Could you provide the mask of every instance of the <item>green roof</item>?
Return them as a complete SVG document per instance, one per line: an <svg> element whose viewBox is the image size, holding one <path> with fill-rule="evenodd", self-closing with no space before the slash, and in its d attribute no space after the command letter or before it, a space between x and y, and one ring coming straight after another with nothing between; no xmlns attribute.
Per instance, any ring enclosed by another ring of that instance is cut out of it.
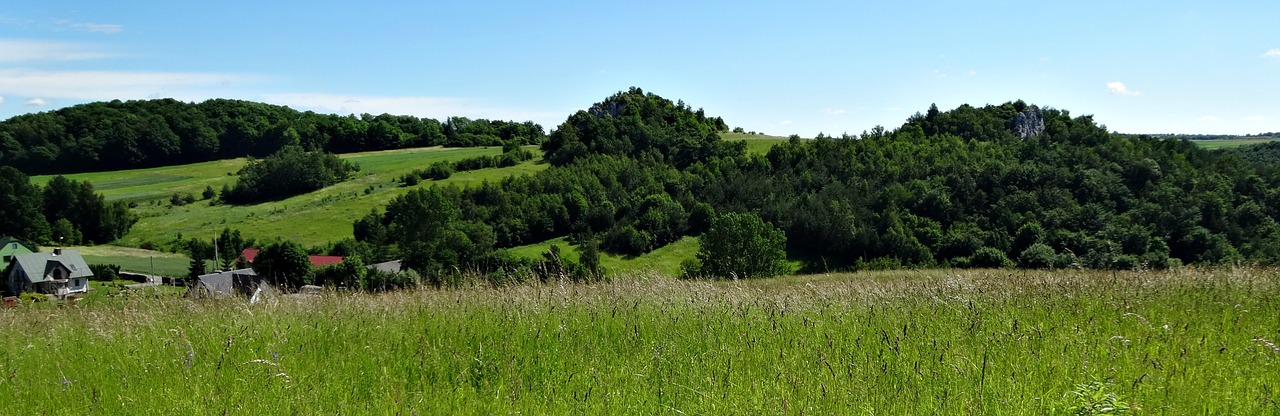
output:
<svg viewBox="0 0 1280 416"><path fill-rule="evenodd" d="M10 256L18 254L32 253L36 251L36 248L22 241L12 237L4 236L6 237L0 237L0 256Z"/></svg>
<svg viewBox="0 0 1280 416"><path fill-rule="evenodd" d="M56 255L52 252L18 254L14 256L15 268L11 273L24 272L31 282L35 283L52 280L52 275L57 266L61 266L70 272L65 278L92 277L92 273L82 256L75 250L62 250L61 254Z"/></svg>

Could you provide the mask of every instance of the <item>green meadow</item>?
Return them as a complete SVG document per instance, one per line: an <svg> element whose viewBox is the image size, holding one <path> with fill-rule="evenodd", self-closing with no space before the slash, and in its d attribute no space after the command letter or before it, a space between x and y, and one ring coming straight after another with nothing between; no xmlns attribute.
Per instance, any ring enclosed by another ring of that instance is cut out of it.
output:
<svg viewBox="0 0 1280 416"><path fill-rule="evenodd" d="M742 281L686 281L637 272L593 285L559 283L412 290L382 294L338 294L273 300L252 305L242 300L202 301L127 290L61 307L47 303L0 310L0 391L8 414L985 414L1069 415L1118 413L1159 414L1280 414L1280 284L1274 269L1181 269L1159 272L956 270L870 272Z"/></svg>
<svg viewBox="0 0 1280 416"><path fill-rule="evenodd" d="M1212 150L1238 147L1247 145L1262 144L1278 140L1273 137L1261 137L1259 138L1222 139L1206 140L1189 140L1202 148Z"/></svg>
<svg viewBox="0 0 1280 416"><path fill-rule="evenodd" d="M742 141L746 143L746 149L749 154L765 154L776 144L785 142L790 139L787 137L763 135L755 135L743 133L729 133L727 132L720 135L722 139L733 141Z"/></svg>
<svg viewBox="0 0 1280 416"><path fill-rule="evenodd" d="M225 228L238 229L247 237L263 240L286 238L308 246L321 245L351 236L351 223L373 210L380 210L391 200L408 192L412 187L401 187L396 178L437 161L501 154L501 148L447 148L433 147L347 154L341 156L361 166L361 170L353 179L310 193L281 200L251 205L216 205L207 200L199 200L191 204L174 206L169 200L174 193L194 195L198 200L206 185L218 190L235 182L235 174L246 163L245 159L229 160L159 168L67 175L70 179L90 181L108 200L122 200L134 203L134 211L142 218L116 245L136 247L151 245L160 246L175 239L212 236ZM452 184L468 186L488 181L496 181L511 175L522 175L545 169L547 165L529 161L513 167L460 172L443 181L425 181L417 186ZM33 177L35 183L45 184L51 176Z"/></svg>

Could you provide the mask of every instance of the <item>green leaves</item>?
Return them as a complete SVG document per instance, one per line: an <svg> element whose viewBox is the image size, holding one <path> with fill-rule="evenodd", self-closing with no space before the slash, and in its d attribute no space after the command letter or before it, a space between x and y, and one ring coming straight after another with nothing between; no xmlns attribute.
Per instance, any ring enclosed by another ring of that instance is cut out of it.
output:
<svg viewBox="0 0 1280 416"><path fill-rule="evenodd" d="M765 277L788 273L785 249L786 237L782 231L764 221L757 215L749 213L727 213L714 219L709 230L702 237L702 246L697 256L700 263L697 270L687 270L689 274L731 279L742 278Z"/></svg>

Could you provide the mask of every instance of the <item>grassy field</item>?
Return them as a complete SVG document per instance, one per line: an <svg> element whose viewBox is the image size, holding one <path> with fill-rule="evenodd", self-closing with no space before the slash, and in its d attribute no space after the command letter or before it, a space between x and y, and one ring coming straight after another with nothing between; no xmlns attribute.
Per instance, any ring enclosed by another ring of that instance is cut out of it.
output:
<svg viewBox="0 0 1280 416"><path fill-rule="evenodd" d="M125 247L103 245L95 246L68 247L78 250L88 264L115 264L121 266L121 270L138 273L175 277L183 277L187 275L191 259L186 255Z"/></svg>
<svg viewBox="0 0 1280 416"><path fill-rule="evenodd" d="M1278 140L1279 139L1268 137L1260 138L1236 139L1202 140L1190 140L1201 148L1212 150L1215 149L1230 148L1254 144L1259 144L1266 143Z"/></svg>
<svg viewBox="0 0 1280 416"><path fill-rule="evenodd" d="M606 253L601 253L600 261L607 274L612 275L637 272L646 273L655 273L666 276L679 276L682 272L680 263L687 259L693 259L700 247L697 237L684 237L679 240L640 256L622 256ZM578 262L579 258L576 248L563 237L539 243L507 249L512 253L523 258L534 259L541 259L543 254L547 252L551 245L559 245L562 258Z"/></svg>
<svg viewBox="0 0 1280 416"><path fill-rule="evenodd" d="M199 196L207 185L219 190L223 184L234 184L235 174L245 163L243 159L150 169L69 175L73 179L90 181L108 199L134 202L141 219L116 245L139 247L148 242L160 245L178 238L211 237L224 228L240 229L245 236L265 240L285 238L307 245L320 245L351 236L351 223L375 209L381 209L392 199L413 189L399 186L395 178L434 162L500 154L501 148L443 148L435 147L346 154L341 156L360 165L362 169L355 178L311 193L277 201L245 206L210 205L208 200L181 206L170 205L169 198L174 192ZM453 183L465 186L543 170L547 165L529 161L513 167L460 172L443 181L426 181L418 186ZM46 183L50 176L33 177L33 182Z"/></svg>
<svg viewBox="0 0 1280 416"><path fill-rule="evenodd" d="M761 135L754 135L743 133L727 133L720 133L720 137L724 140L728 140L745 141L747 148L748 154L765 154L775 145L789 140L788 137Z"/></svg>
<svg viewBox="0 0 1280 416"><path fill-rule="evenodd" d="M1159 414L1277 414L1280 395L1280 284L1273 269L1206 271L1189 268L1167 272L900 271L721 282L686 281L634 274L596 285L554 284L282 299L252 306L242 301L207 302L126 292L65 309L43 304L0 311L0 395L6 397L5 411L15 414L568 414L1093 414L1082 410L1110 403Z"/></svg>

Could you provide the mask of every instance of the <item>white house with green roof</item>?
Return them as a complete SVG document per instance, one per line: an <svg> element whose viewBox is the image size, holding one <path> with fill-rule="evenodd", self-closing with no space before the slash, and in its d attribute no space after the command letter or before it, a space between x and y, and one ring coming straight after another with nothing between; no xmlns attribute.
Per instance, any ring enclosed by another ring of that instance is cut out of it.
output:
<svg viewBox="0 0 1280 416"><path fill-rule="evenodd" d="M8 287L15 292L35 292L61 296L87 292L88 280L93 274L82 256L75 250L63 250L59 248L51 252L15 254L12 258L7 279Z"/></svg>

